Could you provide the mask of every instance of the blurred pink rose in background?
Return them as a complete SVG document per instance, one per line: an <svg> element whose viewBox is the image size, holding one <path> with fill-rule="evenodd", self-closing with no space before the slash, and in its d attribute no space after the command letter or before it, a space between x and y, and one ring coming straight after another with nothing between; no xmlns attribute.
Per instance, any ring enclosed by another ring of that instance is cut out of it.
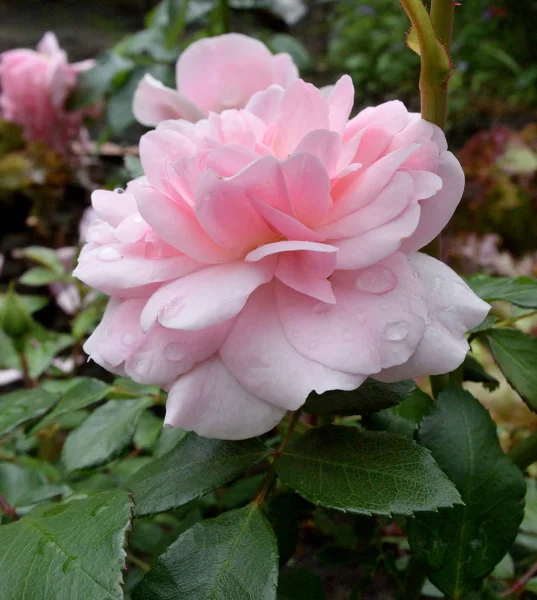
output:
<svg viewBox="0 0 537 600"><path fill-rule="evenodd" d="M146 75L139 85L133 100L133 111L136 118L143 125L154 126L164 120L181 118L193 122L205 117L211 112L219 113L226 109L243 108L254 93L265 89L273 83L286 88L298 78L298 70L289 54L281 53L273 56L264 44L245 35L233 33L210 38L201 39L191 44L180 57L176 66L177 91L167 87L150 75Z"/></svg>
<svg viewBox="0 0 537 600"><path fill-rule="evenodd" d="M69 64L65 51L60 48L56 36L48 31L39 43L36 51L28 49L17 49L4 52L0 56L0 115L4 120L17 123L22 126L26 141L39 141L51 149L63 153L67 151L69 142L81 138L84 111L66 112L66 102L69 95L75 87L78 74L94 65L92 60Z"/></svg>
<svg viewBox="0 0 537 600"><path fill-rule="evenodd" d="M395 101L364 110L349 121L354 95L351 79L344 75L327 97L312 85L297 79L287 90L275 84L253 96L244 110L228 110L192 124L183 120L165 122L141 138L140 150L145 176L130 182L124 193L96 191L91 199L98 218L92 222L74 275L112 297L103 318L84 348L99 365L142 383L159 384L169 391L165 423L210 437L240 439L264 433L277 424L287 410L299 409L311 391L354 390L370 375L386 382L451 371L461 364L469 348L464 333L481 322L489 309L447 265L417 251L434 239L449 220L461 198L465 180L459 163L448 150L443 131Z"/></svg>

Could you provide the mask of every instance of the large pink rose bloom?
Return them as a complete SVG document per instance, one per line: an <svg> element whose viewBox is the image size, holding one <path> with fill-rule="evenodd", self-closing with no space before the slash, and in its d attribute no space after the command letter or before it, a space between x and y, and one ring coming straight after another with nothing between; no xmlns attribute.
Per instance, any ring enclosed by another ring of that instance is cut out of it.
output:
<svg viewBox="0 0 537 600"><path fill-rule="evenodd" d="M75 275L112 297L102 321L84 347L99 365L142 383L159 384L169 391L166 424L191 430L208 437L240 439L266 432L279 422L286 410L298 409L311 391L356 389L369 375L384 382L450 371L461 364L468 349L465 332L481 322L489 309L448 266L418 251L441 232L461 198L465 178L459 164L447 148L443 132L396 101L365 110L349 121L354 94L350 77L342 77L327 99L317 88L298 79L287 91L278 85L254 95L244 110L230 110L193 124L183 121L168 121L142 137L140 147L145 176L131 182L124 193L96 191L92 202L99 219L92 223Z"/></svg>
<svg viewBox="0 0 537 600"><path fill-rule="evenodd" d="M40 141L50 148L60 152L65 152L70 141L80 138L84 113L80 111L67 112L65 108L66 100L74 88L79 73L93 66L93 61L85 61L69 65L65 51L60 48L56 36L48 31L39 43L36 51L28 49L16 49L0 54L0 116L7 121L12 121L22 126L27 141Z"/></svg>
<svg viewBox="0 0 537 600"><path fill-rule="evenodd" d="M209 112L221 112L227 109L244 108L253 94L275 83L287 89L298 77L298 70L289 54L281 53L273 56L264 44L245 35L233 33L210 38L205 38L192 43L180 57L176 66L177 91L165 86L149 74L144 77L138 87L133 99L133 111L136 118L143 125L154 126L166 119L183 119L194 122L208 116Z"/></svg>

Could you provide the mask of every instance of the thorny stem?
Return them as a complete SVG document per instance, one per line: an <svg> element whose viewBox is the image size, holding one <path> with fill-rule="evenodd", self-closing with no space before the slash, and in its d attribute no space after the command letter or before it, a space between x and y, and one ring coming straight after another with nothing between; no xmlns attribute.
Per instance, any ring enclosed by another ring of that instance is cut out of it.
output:
<svg viewBox="0 0 537 600"><path fill-rule="evenodd" d="M446 120L447 94L447 86L451 70L451 62L449 56L453 23L454 3L450 0L432 0L431 13L430 17L421 0L399 0L410 20L418 38L421 60L421 67L419 84L421 104L421 113L423 118L444 129Z"/></svg>
<svg viewBox="0 0 537 600"><path fill-rule="evenodd" d="M36 384L30 375L29 367L28 362L26 356L22 350L19 354L19 358L21 366L21 370L23 375L24 384L26 388L32 388L36 386Z"/></svg>
<svg viewBox="0 0 537 600"><path fill-rule="evenodd" d="M421 0L398 0L407 14L418 39L421 61L421 67L419 84L421 105L421 114L423 119L428 120L444 130L446 121L448 83L451 71L450 49L452 36L454 15L454 0L431 0L431 12L430 16ZM431 387L435 398L451 379L448 375L431 376ZM441 258L441 237L439 236L428 245L427 252L435 258Z"/></svg>
<svg viewBox="0 0 537 600"><path fill-rule="evenodd" d="M511 588L499 595L500 598L508 597L514 594L518 594L523 591L525 586L528 582L537 572L537 563L535 563L522 577L515 582Z"/></svg>
<svg viewBox="0 0 537 600"><path fill-rule="evenodd" d="M529 318L537 315L537 309L528 313L521 314L496 323L496 327L506 327L511 325L523 319Z"/></svg>
<svg viewBox="0 0 537 600"><path fill-rule="evenodd" d="M291 420L285 436L279 448L273 454L274 459L268 471L261 488L253 501L256 504L261 505L263 502L271 486L276 473L275 468L275 461L282 453L290 442L293 433L301 415L301 409L298 410L293 412Z"/></svg>

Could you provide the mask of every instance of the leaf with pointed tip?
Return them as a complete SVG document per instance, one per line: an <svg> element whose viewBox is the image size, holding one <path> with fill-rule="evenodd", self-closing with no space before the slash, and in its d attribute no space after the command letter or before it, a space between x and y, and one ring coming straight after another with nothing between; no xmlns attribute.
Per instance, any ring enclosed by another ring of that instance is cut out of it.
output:
<svg viewBox="0 0 537 600"><path fill-rule="evenodd" d="M499 381L488 373L478 361L470 354L468 354L462 366L463 372L463 380L468 381L482 383L485 388L490 391L493 391L499 387Z"/></svg>
<svg viewBox="0 0 537 600"><path fill-rule="evenodd" d="M133 492L136 503L136 516L161 512L178 507L223 485L266 457L269 450L257 439L238 441L227 441L203 438L193 433L184 436L174 448L139 471L125 484Z"/></svg>
<svg viewBox="0 0 537 600"><path fill-rule="evenodd" d="M124 545L126 533L131 521L132 498L124 491L111 491L88 497L82 500L69 500L62 503L41 505L16 522L0 527L0 597L4 600L61 600L86 599L120 600L124 598L121 586L125 557Z"/></svg>
<svg viewBox="0 0 537 600"><path fill-rule="evenodd" d="M89 378L84 378L68 389L60 401L54 408L52 412L45 416L33 430L32 434L51 424L58 421L65 414L82 409L103 399L110 389L109 385L97 379Z"/></svg>
<svg viewBox="0 0 537 600"><path fill-rule="evenodd" d="M132 600L169 600L173 598L184 600L228 599L255 600L275 600L278 571L278 554L276 540L270 525L255 503L244 508L228 512L216 518L198 523L181 535L157 561L156 565L144 578L134 591Z"/></svg>
<svg viewBox="0 0 537 600"><path fill-rule="evenodd" d="M49 392L41 388L35 388L31 389L24 389L0 396L0 435L7 433L19 425L27 421L45 414L58 400L58 395Z"/></svg>
<svg viewBox="0 0 537 600"><path fill-rule="evenodd" d="M450 598L457 599L478 588L484 579L509 550L517 534L523 514L525 490L525 482L521 472L501 450L495 425L485 408L469 393L456 386L450 385L441 392L429 415L424 418L419 429L419 441L429 449L440 466L455 484L465 505L440 510L437 514L418 515L409 524L409 540L417 558L428 565L428 576L431 582Z"/></svg>
<svg viewBox="0 0 537 600"><path fill-rule="evenodd" d="M306 412L314 414L335 413L347 415L364 414L375 412L397 405L410 395L416 388L415 382L409 380L393 383L383 383L369 378L358 388L351 391L334 390L319 395L312 391L302 409Z"/></svg>
<svg viewBox="0 0 537 600"><path fill-rule="evenodd" d="M311 502L339 510L362 514L395 515L409 515L419 511L431 511L444 506L451 506L461 500L458 492L435 462L429 452L411 440L384 432L373 432L351 427L329 426L310 430L285 450L275 462L276 469L283 482Z"/></svg>
<svg viewBox="0 0 537 600"><path fill-rule="evenodd" d="M528 308L537 309L537 280L525 276L517 278L498 277L482 274L472 276L467 279L467 283L474 292L483 299L489 302L494 301L506 301L524 308Z"/></svg>
<svg viewBox="0 0 537 600"><path fill-rule="evenodd" d="M510 385L517 391L532 410L537 411L537 338L516 329L506 328L497 328L487 332L486 337L494 358Z"/></svg>
<svg viewBox="0 0 537 600"><path fill-rule="evenodd" d="M96 409L80 426L69 434L62 449L62 458L67 470L71 471L97 465L102 464L114 457L132 440L138 420L145 409L153 404L152 399L143 397L138 399L128 400L112 400Z"/></svg>

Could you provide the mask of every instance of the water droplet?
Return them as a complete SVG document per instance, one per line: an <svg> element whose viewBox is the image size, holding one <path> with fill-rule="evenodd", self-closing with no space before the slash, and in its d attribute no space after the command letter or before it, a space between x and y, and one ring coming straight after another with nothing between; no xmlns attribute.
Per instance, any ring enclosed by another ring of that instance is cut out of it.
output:
<svg viewBox="0 0 537 600"><path fill-rule="evenodd" d="M355 313L356 322L361 323L363 322L365 317L363 313L359 310L356 310Z"/></svg>
<svg viewBox="0 0 537 600"><path fill-rule="evenodd" d="M231 85L226 88L220 92L219 99L220 103L226 108L234 108L238 106L241 102L242 92L240 88L234 85Z"/></svg>
<svg viewBox="0 0 537 600"><path fill-rule="evenodd" d="M392 290L397 285L397 280L394 274L387 269L380 267L371 267L361 272L355 280L355 287L360 291L377 295L384 294Z"/></svg>
<svg viewBox="0 0 537 600"><path fill-rule="evenodd" d="M385 309L387 309L391 306L387 303L381 303L380 306L380 308Z"/></svg>
<svg viewBox="0 0 537 600"><path fill-rule="evenodd" d="M132 379L140 383L146 383L144 380L150 371L153 363L153 352L145 352L143 353L138 353L130 359L130 368L131 372L130 375Z"/></svg>
<svg viewBox="0 0 537 600"><path fill-rule="evenodd" d="M43 555L48 545L52 543L50 538L47 534L42 536L38 543L37 550L37 554Z"/></svg>
<svg viewBox="0 0 537 600"><path fill-rule="evenodd" d="M164 349L163 353L165 358L171 361L181 361L185 356L186 352L185 345L178 343L169 343Z"/></svg>
<svg viewBox="0 0 537 600"><path fill-rule="evenodd" d="M309 349L314 350L320 346L321 340L319 339L314 339L316 340L312 340L309 344Z"/></svg>
<svg viewBox="0 0 537 600"><path fill-rule="evenodd" d="M137 223L142 223L143 221L143 220L142 216L138 214L138 215L135 216L134 221Z"/></svg>
<svg viewBox="0 0 537 600"><path fill-rule="evenodd" d="M122 194L126 191L123 189L118 187L113 190L115 192L113 193Z"/></svg>
<svg viewBox="0 0 537 600"><path fill-rule="evenodd" d="M408 325L404 322L389 323L384 330L383 334L386 339L392 341L399 341L403 339L407 336L408 332Z"/></svg>
<svg viewBox="0 0 537 600"><path fill-rule="evenodd" d="M348 332L344 332L342 336L343 341L352 342L354 338L353 337L352 333Z"/></svg>
<svg viewBox="0 0 537 600"><path fill-rule="evenodd" d="M124 345L129 347L133 345L136 339L135 335L131 333L126 333L122 336L121 340L123 344Z"/></svg>
<svg viewBox="0 0 537 600"><path fill-rule="evenodd" d="M319 302L313 306L313 312L319 314L328 312L330 309L330 305L324 302Z"/></svg>
<svg viewBox="0 0 537 600"><path fill-rule="evenodd" d="M116 261L122 258L121 254L117 248L112 247L104 247L98 250L96 257L99 259L107 262Z"/></svg>
<svg viewBox="0 0 537 600"><path fill-rule="evenodd" d="M90 515L94 517L98 516L103 513L109 508L108 505L103 504L96 507L91 511Z"/></svg>
<svg viewBox="0 0 537 600"><path fill-rule="evenodd" d="M62 571L66 574L73 571L74 570L78 567L78 563L76 558L70 557L64 563L62 567Z"/></svg>
<svg viewBox="0 0 537 600"><path fill-rule="evenodd" d="M442 277L438 276L435 276L434 281L434 287L433 292L439 292L443 284L443 280Z"/></svg>
<svg viewBox="0 0 537 600"><path fill-rule="evenodd" d="M300 336L300 330L294 330L291 332L291 336L296 338Z"/></svg>
<svg viewBox="0 0 537 600"><path fill-rule="evenodd" d="M445 312L451 312L455 310L455 307L453 306L448 306L444 308Z"/></svg>
<svg viewBox="0 0 537 600"><path fill-rule="evenodd" d="M43 517L49 517L57 515L61 513L67 509L68 505L63 504L65 505L59 505L43 513Z"/></svg>

